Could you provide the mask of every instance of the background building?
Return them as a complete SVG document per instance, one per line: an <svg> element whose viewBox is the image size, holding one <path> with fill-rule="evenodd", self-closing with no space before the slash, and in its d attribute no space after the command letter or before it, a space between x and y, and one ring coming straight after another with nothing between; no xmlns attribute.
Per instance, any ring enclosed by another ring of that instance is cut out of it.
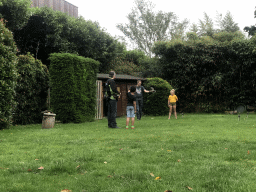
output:
<svg viewBox="0 0 256 192"><path fill-rule="evenodd" d="M56 10L67 13L71 16L78 18L78 7L64 0L32 0L32 4L31 7L38 7L40 8L46 6L52 8L54 10Z"/></svg>

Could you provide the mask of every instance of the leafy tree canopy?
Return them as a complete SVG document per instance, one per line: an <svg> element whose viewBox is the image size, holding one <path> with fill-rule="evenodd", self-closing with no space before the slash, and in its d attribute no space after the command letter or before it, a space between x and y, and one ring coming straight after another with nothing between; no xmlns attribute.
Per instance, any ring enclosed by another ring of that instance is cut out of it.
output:
<svg viewBox="0 0 256 192"><path fill-rule="evenodd" d="M256 34L256 25L252 25L249 27L250 26L246 26L244 29L244 31L248 32L248 36L252 36ZM254 18L256 18L256 9L254 12Z"/></svg>
<svg viewBox="0 0 256 192"><path fill-rule="evenodd" d="M3 19L7 20L6 27L12 31L13 31L16 29L22 28L27 22L29 18L31 15L31 11L30 7L31 3L31 0L0 0L0 18L5 18Z"/></svg>
<svg viewBox="0 0 256 192"><path fill-rule="evenodd" d="M132 10L132 11L128 16L129 24L117 24L117 28L124 33L125 36L127 37L137 45L138 49L144 51L147 56L152 57L152 49L154 42L159 41L170 39L179 38L184 38L185 36L184 31L188 24L188 22L186 19L179 23L177 16L172 12L164 13L160 10L157 14L153 12L154 5L150 2L146 2L145 0L135 0L136 6Z"/></svg>

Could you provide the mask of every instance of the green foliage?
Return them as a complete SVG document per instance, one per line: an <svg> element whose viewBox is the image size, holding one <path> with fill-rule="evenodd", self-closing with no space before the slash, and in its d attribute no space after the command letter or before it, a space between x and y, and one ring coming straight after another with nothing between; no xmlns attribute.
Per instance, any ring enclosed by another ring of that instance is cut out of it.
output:
<svg viewBox="0 0 256 192"><path fill-rule="evenodd" d="M143 65L142 66L143 61L146 57L144 52L137 50L125 51L125 50L114 59L112 61L110 66L110 70L114 70L116 73L121 74L126 74L131 75L138 76L141 74L137 74L144 70Z"/></svg>
<svg viewBox="0 0 256 192"><path fill-rule="evenodd" d="M14 109L13 122L15 124L27 124L42 123L41 112L42 111L47 109L46 103L47 95L47 91L49 87L49 74L48 70L46 66L42 64L40 60L36 60L29 52L27 55L20 55L18 58L17 71L18 69L19 76L17 80L16 95L15 100L17 104Z"/></svg>
<svg viewBox="0 0 256 192"><path fill-rule="evenodd" d="M198 34L197 36L196 32L189 32L185 35L187 35L188 40L193 41L195 41L199 39Z"/></svg>
<svg viewBox="0 0 256 192"><path fill-rule="evenodd" d="M148 90L150 90L150 87L152 87L157 91L154 93L149 93L144 94L144 106L143 111L144 109L145 114L157 116L162 115L166 115L166 112L168 112L168 104L167 106L168 98L169 94L170 96L170 91L173 87L166 81L160 78L156 77L152 78L147 78L147 80L144 84L144 87Z"/></svg>
<svg viewBox="0 0 256 192"><path fill-rule="evenodd" d="M158 13L153 12L154 5L150 1L140 0L135 0L136 5L129 14L127 18L128 18L129 22L128 24L118 24L117 27L127 37L135 43L139 49L144 51L146 55L151 58L152 54L152 49L154 42L159 41L170 39L183 38L185 29L186 29L188 22L186 19L180 22L179 23L178 18L173 12L163 13L162 11L158 11Z"/></svg>
<svg viewBox="0 0 256 192"><path fill-rule="evenodd" d="M96 94L96 74L98 71L99 63L93 59L80 57L74 54L64 53L55 53L50 55L50 59L51 63L50 68L51 97L51 103L53 110L56 114L58 119L64 123L72 122L79 123L87 121L93 121L95 117Z"/></svg>
<svg viewBox="0 0 256 192"><path fill-rule="evenodd" d="M52 9L47 7L43 7L38 9L33 8L33 14L30 18L26 26L21 29L15 31L15 40L20 50L20 54L26 54L28 51L35 55L45 64L49 67L50 63L48 59L50 54L58 52L77 54L81 56L91 58L100 62L100 72L104 72L108 71L111 61L115 58L117 54L123 51L124 47L120 45L120 43L102 29L97 22L87 21L81 17L77 18L71 17L66 14L59 11L55 11Z"/></svg>
<svg viewBox="0 0 256 192"><path fill-rule="evenodd" d="M16 81L18 75L17 72L16 67L17 59L16 55L17 51L17 48L13 39L12 33L6 28L2 20L1 19L0 24L0 99L0 129L9 127L11 123L12 113L12 109L15 104L14 100Z"/></svg>
<svg viewBox="0 0 256 192"><path fill-rule="evenodd" d="M248 36L254 36L256 33L256 26L254 25L249 26L251 27L247 26L244 28L244 31L248 32ZM254 14L254 18L256 18L256 10L255 8Z"/></svg>
<svg viewBox="0 0 256 192"><path fill-rule="evenodd" d="M141 64L140 65L141 60L145 59L146 57L144 52L139 50L128 50L130 51L126 51L122 52L124 53L124 58L130 62L133 62L135 65L140 66Z"/></svg>
<svg viewBox="0 0 256 192"><path fill-rule="evenodd" d="M228 11L223 19L222 20L222 15L221 13L218 17L218 20L217 21L220 28L219 31L223 32L226 31L224 32L229 32L233 33L238 31L240 30L237 23L236 24L233 18L233 17L229 11Z"/></svg>
<svg viewBox="0 0 256 192"><path fill-rule="evenodd" d="M208 40L200 38L200 40L183 42L174 41L170 42L159 42L155 44L154 51L159 58L162 68L163 78L170 82L173 86L177 87L177 94L183 100L180 100L179 110L188 111L220 112L230 107L233 108L239 103L250 104L255 100L256 91L252 88L255 87L255 67L256 63L255 44L254 38L250 40L234 39L231 42L225 41L225 43L218 42L211 39ZM191 103L194 108L195 109L191 109Z"/></svg>
<svg viewBox="0 0 256 192"><path fill-rule="evenodd" d="M6 25L9 30L13 31L22 27L26 24L30 16L31 12L30 6L31 4L31 0L0 0L0 18L3 18L8 21Z"/></svg>
<svg viewBox="0 0 256 192"><path fill-rule="evenodd" d="M142 75L144 78L155 77L162 77L162 67L159 59L155 57L152 58L146 57L145 58L140 60L140 64L142 73Z"/></svg>
<svg viewBox="0 0 256 192"><path fill-rule="evenodd" d="M117 73L120 74L135 75L137 71L138 73L139 71L139 67L132 62L131 62L127 60L122 57L118 57L116 58L111 62L111 66L112 66L111 70L113 70Z"/></svg>
<svg viewBox="0 0 256 192"><path fill-rule="evenodd" d="M224 32L215 33L213 36L213 39L223 43L228 43L234 40L241 40L245 39L244 35L239 31L233 32L228 32L224 31Z"/></svg>

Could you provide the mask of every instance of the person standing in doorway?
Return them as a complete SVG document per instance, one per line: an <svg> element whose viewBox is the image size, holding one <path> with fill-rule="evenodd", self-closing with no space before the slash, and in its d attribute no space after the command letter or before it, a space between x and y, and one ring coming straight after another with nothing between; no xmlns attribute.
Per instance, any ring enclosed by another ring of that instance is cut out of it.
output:
<svg viewBox="0 0 256 192"><path fill-rule="evenodd" d="M138 120L141 120L143 105L143 92L148 93L150 92L148 91L142 86L141 85L141 80L137 80L136 93L136 99L137 117Z"/></svg>
<svg viewBox="0 0 256 192"><path fill-rule="evenodd" d="M111 128L120 128L122 127L118 127L116 122L117 108L117 103L119 96L120 98L121 93L118 93L116 84L114 80L116 77L116 73L113 71L112 70L109 74L110 79L107 80L106 85L107 92L108 96L108 127Z"/></svg>

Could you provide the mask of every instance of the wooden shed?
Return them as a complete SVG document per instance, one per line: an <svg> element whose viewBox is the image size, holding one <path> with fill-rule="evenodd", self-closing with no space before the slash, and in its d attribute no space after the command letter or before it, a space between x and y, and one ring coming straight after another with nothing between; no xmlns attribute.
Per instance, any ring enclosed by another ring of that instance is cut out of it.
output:
<svg viewBox="0 0 256 192"><path fill-rule="evenodd" d="M118 99L117 106L117 117L123 116L126 115L127 95L127 93L129 89L132 85L137 85L137 80L141 80L143 85L143 83L146 79L129 75L118 75L117 73L115 80L115 81L117 85L117 90L122 93L121 94L120 98ZM104 98L105 88L105 84L109 78L109 74L97 74L97 83L96 81L97 87L97 104L96 109L97 111L95 119L101 119L106 116L107 116L107 106L106 102Z"/></svg>

